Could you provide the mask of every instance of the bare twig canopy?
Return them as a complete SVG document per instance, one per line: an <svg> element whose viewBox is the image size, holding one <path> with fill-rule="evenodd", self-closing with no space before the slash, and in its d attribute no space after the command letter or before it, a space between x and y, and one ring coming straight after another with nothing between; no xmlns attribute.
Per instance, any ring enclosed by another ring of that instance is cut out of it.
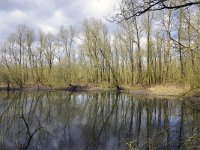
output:
<svg viewBox="0 0 200 150"><path fill-rule="evenodd" d="M115 13L111 18L111 21L116 22L121 22L125 20L128 20L135 17L140 16L149 11L157 11L167 9L177 9L185 7L189 7L195 5L200 5L200 1L198 0L121 0L119 7Z"/></svg>

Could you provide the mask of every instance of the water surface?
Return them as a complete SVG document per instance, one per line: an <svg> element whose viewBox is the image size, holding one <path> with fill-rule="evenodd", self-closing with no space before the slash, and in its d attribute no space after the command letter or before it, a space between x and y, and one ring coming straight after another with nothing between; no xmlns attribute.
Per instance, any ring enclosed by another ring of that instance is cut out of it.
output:
<svg viewBox="0 0 200 150"><path fill-rule="evenodd" d="M139 149L158 149L163 150L167 149L171 150L176 149L198 149L200 145L200 106L192 103L172 100L149 99L140 97L136 97L125 94L107 93L80 93L58 92L36 92L32 93L24 92L0 92L0 149L30 149L34 150L39 149L44 150L70 150L89 149L93 150L98 149L115 150L136 148Z"/></svg>

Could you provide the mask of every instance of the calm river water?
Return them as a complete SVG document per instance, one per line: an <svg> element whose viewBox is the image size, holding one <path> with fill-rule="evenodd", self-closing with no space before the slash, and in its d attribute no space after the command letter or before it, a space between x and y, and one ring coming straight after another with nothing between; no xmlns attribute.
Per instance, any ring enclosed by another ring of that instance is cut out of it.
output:
<svg viewBox="0 0 200 150"><path fill-rule="evenodd" d="M163 150L167 149L171 150L176 149L200 149L200 105L186 102L171 100L148 99L143 97L136 97L125 94L107 93L83 93L55 92L6 92L0 92L0 149L4 150L11 149L54 150L87 150L104 149L108 150L141 149L158 149Z"/></svg>

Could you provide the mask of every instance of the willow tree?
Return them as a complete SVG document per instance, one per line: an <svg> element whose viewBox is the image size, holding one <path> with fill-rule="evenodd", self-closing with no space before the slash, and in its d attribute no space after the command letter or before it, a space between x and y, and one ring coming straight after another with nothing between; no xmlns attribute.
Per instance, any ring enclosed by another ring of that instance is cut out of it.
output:
<svg viewBox="0 0 200 150"><path fill-rule="evenodd" d="M153 54L152 43L153 45L152 38L152 13L148 12L147 15L147 16L144 21L144 26L146 30L146 49L147 59L146 57L147 61L147 81L148 85L152 85L150 84L153 83L153 59L152 61Z"/></svg>
<svg viewBox="0 0 200 150"><path fill-rule="evenodd" d="M132 86L135 85L136 79L135 75L136 75L135 58L136 60L135 55L135 51L134 47L135 43L134 28L134 27L130 22L126 22L128 23L124 24L125 34L126 35L125 38L126 36L125 41L125 45L127 52L127 59L128 59L130 63L129 62L130 66L130 70L129 75L130 73L130 79L128 79L128 84L129 82Z"/></svg>
<svg viewBox="0 0 200 150"><path fill-rule="evenodd" d="M34 50L33 43L35 39L35 35L33 30L29 28L27 28L26 35L25 34L26 38L26 42L25 40L26 45L25 49L26 49L27 58L27 62L28 62L26 66L27 70L26 68L28 79L29 77L30 76L30 79L33 80L34 83L36 81L36 77L35 73L36 65L35 53ZM31 71L30 75L29 74L29 67Z"/></svg>
<svg viewBox="0 0 200 150"><path fill-rule="evenodd" d="M166 44L164 45L166 45L164 49L164 57L163 55L164 63L162 77L162 82L166 83L169 77L170 72L171 74L170 67L171 53L172 53L171 51L172 47L171 42L170 35L172 28L172 24L173 10L169 9L170 10L165 10L163 11L162 20L163 30L166 36L164 38L166 42L165 42ZM171 1L170 1L171 3L173 2Z"/></svg>
<svg viewBox="0 0 200 150"><path fill-rule="evenodd" d="M135 24L135 18L139 19L143 16L147 15L146 23L144 24L146 32L147 44L146 48L147 52L146 59L142 59L148 63L144 65L146 68L147 80L148 84L154 83L158 80L156 76L157 68L156 70L157 61L158 59L160 68L159 69L160 73L159 78L160 82L167 82L172 81L171 78L175 79L176 67L178 66L177 61L179 62L180 75L182 79L187 79L189 74L188 68L188 59L190 54L191 62L191 68L193 68L193 73L195 69L195 54L195 49L193 46L193 42L196 41L192 33L192 27L198 33L199 28L191 25L191 20L190 13L193 11L196 15L200 4L200 0L191 0L193 1L185 0L178 1L166 0L120 0L118 9L114 13L109 20L120 23L127 22L132 22L132 24ZM157 38L162 38L156 42L152 41L154 36L151 33L152 28L157 28L156 25L160 14L164 13L162 20L162 24L164 28L159 33L166 36L157 36ZM163 54L160 50L159 57L154 56L155 52L153 43L157 43L157 48L163 49ZM182 8L185 8L190 11L184 19L185 13ZM175 28L177 29L172 31L172 23L179 23ZM159 12L154 16L152 19L151 12ZM174 22L173 17L177 16L179 18ZM182 31L186 29L187 33L187 36L184 31ZM160 59L163 55L163 61ZM172 37L172 36L176 34L176 37ZM156 24L152 24L153 21ZM157 20L152 20L154 18ZM178 52L178 57L176 56ZM197 19L194 21L197 22ZM187 23L184 21L187 20ZM190 51L189 53L186 51Z"/></svg>
<svg viewBox="0 0 200 150"><path fill-rule="evenodd" d="M101 20L91 19L89 20L84 20L83 25L83 40L82 49L87 56L87 57L92 68L93 68L91 74L93 76L92 81L98 83L105 82L103 81L114 83L117 87L118 85L118 81L116 76L115 71L112 65L112 53L111 49L110 40L107 27Z"/></svg>
<svg viewBox="0 0 200 150"><path fill-rule="evenodd" d="M26 59L25 50L26 33L27 27L25 25L19 25L17 28L17 30L15 34L16 44L15 42L16 46L15 50L19 52L16 53L19 54L18 59L19 64L19 68L17 70L19 74L20 74L18 80L19 78L18 83L20 86L21 87L25 84L27 79L25 74L26 72L25 73L25 68L27 64L25 63L28 63L24 60Z"/></svg>
<svg viewBox="0 0 200 150"><path fill-rule="evenodd" d="M73 69L74 69L73 63L75 63L75 53L73 48L75 41L76 32L75 28L71 26L69 27L60 26L62 27L60 29L57 36L58 44L60 48L60 50L59 50L61 54L60 54L58 59L61 64L60 64L63 72L59 72L61 73L65 73L65 75L63 74L62 78L64 78L64 81L69 83L72 82L72 78L73 78L75 74Z"/></svg>
<svg viewBox="0 0 200 150"><path fill-rule="evenodd" d="M92 82L96 82L97 83L101 82L102 79L100 73L101 75L100 68L100 63L98 42L98 38L99 34L98 25L101 25L101 22L93 19L91 20L84 20L83 25L83 40L82 49L87 56L87 57L89 60L89 64L91 65L92 69L90 73L91 73L92 78Z"/></svg>
<svg viewBox="0 0 200 150"><path fill-rule="evenodd" d="M13 82L13 84L17 84L21 89L28 81L28 66L29 66L28 62L28 58L27 54L29 54L33 40L28 36L29 32L29 28L27 26L23 25L19 25L17 28L16 32L12 33L6 41L2 49L2 60L5 67L10 74L12 78Z"/></svg>

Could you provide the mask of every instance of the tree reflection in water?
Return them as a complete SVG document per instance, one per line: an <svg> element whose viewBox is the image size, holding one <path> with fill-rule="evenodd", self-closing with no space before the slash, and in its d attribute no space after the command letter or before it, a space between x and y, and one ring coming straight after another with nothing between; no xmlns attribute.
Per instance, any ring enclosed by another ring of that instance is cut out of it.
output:
<svg viewBox="0 0 200 150"><path fill-rule="evenodd" d="M200 106L189 103L178 101L138 98L126 94L106 93L79 93L57 92L36 92L30 93L26 92L22 93L18 92L0 92L0 149L56 149L92 149L126 149L130 148L145 149L182 149L199 147L200 140Z"/></svg>

